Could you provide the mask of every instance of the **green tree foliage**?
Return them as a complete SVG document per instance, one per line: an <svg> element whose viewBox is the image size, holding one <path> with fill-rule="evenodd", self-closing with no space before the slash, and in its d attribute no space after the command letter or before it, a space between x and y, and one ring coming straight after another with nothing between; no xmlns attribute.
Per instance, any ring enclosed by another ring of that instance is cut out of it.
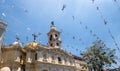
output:
<svg viewBox="0 0 120 71"><path fill-rule="evenodd" d="M94 71L92 70L97 71L102 71L102 70L105 66L109 66L110 67L112 63L116 63L115 58L115 54L114 56L115 52L115 49L113 49L107 48L101 40L96 40L98 41L95 41L93 46L91 46L88 48L87 48L86 52L83 52L81 53L83 60L87 62L88 66L90 71Z"/></svg>

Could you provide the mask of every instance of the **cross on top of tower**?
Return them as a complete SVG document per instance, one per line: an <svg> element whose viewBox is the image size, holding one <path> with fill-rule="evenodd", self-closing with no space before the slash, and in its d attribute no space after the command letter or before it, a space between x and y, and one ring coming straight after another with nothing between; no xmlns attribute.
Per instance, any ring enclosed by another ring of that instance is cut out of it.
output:
<svg viewBox="0 0 120 71"><path fill-rule="evenodd" d="M18 34L16 34L16 41L19 41L20 39L18 36Z"/></svg>
<svg viewBox="0 0 120 71"><path fill-rule="evenodd" d="M51 22L51 27L50 25L51 29L55 29L56 31L56 28L54 24L54 21Z"/></svg>
<svg viewBox="0 0 120 71"><path fill-rule="evenodd" d="M36 40L37 36L38 37L35 33L31 35L34 37L34 43Z"/></svg>
<svg viewBox="0 0 120 71"><path fill-rule="evenodd" d="M51 23L51 27L55 27L54 22L53 20Z"/></svg>
<svg viewBox="0 0 120 71"><path fill-rule="evenodd" d="M51 25L54 26L54 21L53 22L52 20Z"/></svg>

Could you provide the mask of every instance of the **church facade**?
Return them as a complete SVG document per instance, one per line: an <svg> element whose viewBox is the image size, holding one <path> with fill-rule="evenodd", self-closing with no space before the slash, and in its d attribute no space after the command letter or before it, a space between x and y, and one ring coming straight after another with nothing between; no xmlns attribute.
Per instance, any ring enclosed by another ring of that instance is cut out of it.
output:
<svg viewBox="0 0 120 71"><path fill-rule="evenodd" d="M53 22L52 23L50 29L51 30L47 33L48 37L48 45L44 45L40 43L36 42L36 37L38 37L34 34L33 33L34 39L34 41L26 43L24 47L22 47L22 45L19 40L20 39L18 39L9 46L5 46L1 48L2 52L2 58L0 62L0 71L88 71L88 69L87 64L83 61L82 61L80 57L75 56L70 53L67 52L62 49L61 48L61 44L62 42L60 38L60 33L56 28Z"/></svg>

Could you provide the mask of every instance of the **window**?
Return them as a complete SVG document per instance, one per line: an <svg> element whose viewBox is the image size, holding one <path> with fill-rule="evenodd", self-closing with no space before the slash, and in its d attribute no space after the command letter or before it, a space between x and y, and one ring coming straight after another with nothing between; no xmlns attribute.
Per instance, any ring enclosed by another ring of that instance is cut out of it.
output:
<svg viewBox="0 0 120 71"><path fill-rule="evenodd" d="M22 65L21 69L23 70L21 71L25 71L25 65Z"/></svg>
<svg viewBox="0 0 120 71"><path fill-rule="evenodd" d="M46 62L47 62L47 55L45 53L43 56L43 61Z"/></svg>
<svg viewBox="0 0 120 71"><path fill-rule="evenodd" d="M56 35L55 33L55 37L58 37L57 33Z"/></svg>
<svg viewBox="0 0 120 71"><path fill-rule="evenodd" d="M53 55L51 58L52 58L52 63L55 63L55 59Z"/></svg>
<svg viewBox="0 0 120 71"><path fill-rule="evenodd" d="M65 59L64 57L64 63L67 64L68 64L67 61L66 57Z"/></svg>
<svg viewBox="0 0 120 71"><path fill-rule="evenodd" d="M57 46L59 46L59 43L56 43Z"/></svg>
<svg viewBox="0 0 120 71"><path fill-rule="evenodd" d="M45 53L43 56L43 59L46 59L47 57Z"/></svg>
<svg viewBox="0 0 120 71"><path fill-rule="evenodd" d="M52 60L55 60L54 56L52 56Z"/></svg>
<svg viewBox="0 0 120 71"><path fill-rule="evenodd" d="M58 57L58 62L61 63L62 61L60 57Z"/></svg>
<svg viewBox="0 0 120 71"><path fill-rule="evenodd" d="M72 60L70 60L70 64L72 65Z"/></svg>
<svg viewBox="0 0 120 71"><path fill-rule="evenodd" d="M12 66L10 66L10 70L12 71Z"/></svg>
<svg viewBox="0 0 120 71"><path fill-rule="evenodd" d="M22 55L20 55L20 64L22 61Z"/></svg>
<svg viewBox="0 0 120 71"><path fill-rule="evenodd" d="M50 35L50 42L52 39L52 35Z"/></svg>
<svg viewBox="0 0 120 71"><path fill-rule="evenodd" d="M35 60L37 60L37 52L35 55Z"/></svg>
<svg viewBox="0 0 120 71"><path fill-rule="evenodd" d="M51 48L53 45L54 44L50 44Z"/></svg>

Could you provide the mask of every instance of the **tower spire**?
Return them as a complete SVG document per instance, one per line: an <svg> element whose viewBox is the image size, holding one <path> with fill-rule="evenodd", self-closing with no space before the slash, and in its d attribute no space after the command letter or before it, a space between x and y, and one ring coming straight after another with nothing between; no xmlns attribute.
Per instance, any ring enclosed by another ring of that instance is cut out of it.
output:
<svg viewBox="0 0 120 71"><path fill-rule="evenodd" d="M54 25L54 21L52 21L51 24L50 29L52 29L56 30L56 26Z"/></svg>
<svg viewBox="0 0 120 71"><path fill-rule="evenodd" d="M54 26L54 21L53 22L52 20L51 25Z"/></svg>
<svg viewBox="0 0 120 71"><path fill-rule="evenodd" d="M58 49L61 45L61 41L59 37L60 36L60 32L58 31L57 30L55 26L53 20L51 23L50 30L47 34L49 39L48 42L48 46L51 47L58 47Z"/></svg>
<svg viewBox="0 0 120 71"><path fill-rule="evenodd" d="M16 41L19 42L20 41L20 37L19 39L18 34L16 34Z"/></svg>

